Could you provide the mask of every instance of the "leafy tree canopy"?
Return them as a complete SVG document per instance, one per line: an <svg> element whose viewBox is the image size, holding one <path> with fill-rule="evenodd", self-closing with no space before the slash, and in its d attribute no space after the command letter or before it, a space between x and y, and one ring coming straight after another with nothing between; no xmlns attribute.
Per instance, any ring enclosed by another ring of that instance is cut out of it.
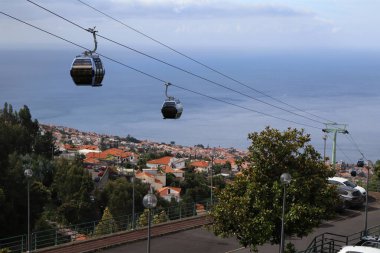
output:
<svg viewBox="0 0 380 253"><path fill-rule="evenodd" d="M180 183L181 193L182 200L188 203L196 202L202 200L204 200L210 197L210 184L204 174L191 171L187 171L185 174L185 180Z"/></svg>
<svg viewBox="0 0 380 253"><path fill-rule="evenodd" d="M95 219L94 203L91 201L91 197L94 186L91 176L88 171L84 169L80 161L76 160L71 161L64 159L57 159L54 164L56 168L56 172L54 176L54 180L52 186L55 201L58 206L58 212L64 219L67 223L73 224L88 221Z"/></svg>
<svg viewBox="0 0 380 253"><path fill-rule="evenodd" d="M0 108L0 215L0 237L10 236L26 232L27 224L25 213L27 209L27 180L24 175L24 170L28 168L33 170L33 176L30 180L30 196L34 199L31 203L31 223L32 227L42 211L43 207L50 198L50 192L47 188L52 180L52 169L48 166L55 151L53 139L51 133L41 133L37 119L33 120L28 107L24 106L18 111L13 110L12 105L5 103L4 108Z"/></svg>
<svg viewBox="0 0 380 253"><path fill-rule="evenodd" d="M218 195L218 203L211 212L214 222L213 229L215 234L222 236L236 236L242 245L248 246L253 250L257 250L257 246L267 242L280 243L283 187L279 180L282 173L287 172L291 174L292 180L286 192L285 234L302 237L310 233L314 227L318 226L323 219L327 219L335 213L335 207L338 202L337 194L334 188L328 185L327 178L335 173L327 168L321 160L321 155L309 144L310 136L299 130L290 128L283 132L267 127L263 132L249 134L249 138L252 142L247 159L250 164L249 168L243 171L242 175L237 177L233 183L228 185Z"/></svg>
<svg viewBox="0 0 380 253"><path fill-rule="evenodd" d="M116 180L108 182L104 190L101 194L101 200L103 206L108 206L111 212L114 217L118 217L123 216L128 214L132 214L133 202L133 184L125 179L127 178L119 178ZM149 185L141 183L141 181L136 178L134 187L135 189L135 213L142 212L144 208L142 202L143 198L149 189Z"/></svg>

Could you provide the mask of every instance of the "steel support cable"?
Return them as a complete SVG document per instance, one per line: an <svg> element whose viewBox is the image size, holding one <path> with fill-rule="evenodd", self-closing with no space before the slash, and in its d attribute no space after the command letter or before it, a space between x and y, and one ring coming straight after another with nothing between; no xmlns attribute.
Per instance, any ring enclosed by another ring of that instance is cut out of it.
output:
<svg viewBox="0 0 380 253"><path fill-rule="evenodd" d="M308 127L320 130L322 130L322 128L294 121L279 117L266 113L255 110L242 106L233 103L217 98L195 91L185 88L175 84L171 85L180 89L217 101L230 105L234 106L238 108L253 112L266 116L284 121L291 123ZM10 18L20 22L52 36L62 40L76 46L86 50L90 50L89 49L76 43L57 35L31 24L4 12L0 11L0 13ZM156 80L164 84L166 81L160 78L140 70L130 66L112 58L99 53L97 54L111 61L128 68L146 76Z"/></svg>
<svg viewBox="0 0 380 253"><path fill-rule="evenodd" d="M86 3L81 0L77 0L77 1L99 13L130 29L143 36L180 55L206 68L207 69L212 71L234 82L239 84L260 94L267 97L272 99L277 102L281 103L299 111L313 116L322 120L330 122L335 122L328 119L319 116L287 103L281 100L271 96L242 82L230 76L225 74L220 71L205 64L189 56L158 40L144 33L137 29L132 27L121 21L100 10L87 3Z"/></svg>
<svg viewBox="0 0 380 253"><path fill-rule="evenodd" d="M273 104L264 101L246 94L214 81L194 73L190 71L174 65L145 53L140 51L118 42L104 36L98 33L97 36L122 47L126 48L139 54L161 63L183 72L198 78L205 81L213 84L246 97L259 102L275 108L297 116L304 118L317 123L324 124L325 123L300 114L294 112ZM79 25L74 22L69 20L54 12L30 0L26 0L31 3L68 22L86 31L88 31L87 29Z"/></svg>
<svg viewBox="0 0 380 253"><path fill-rule="evenodd" d="M360 154L363 158L367 160L365 157L363 153L360 149L358 145L353 138L350 132L347 137L346 135L346 138L352 143L353 143L356 149Z"/></svg>

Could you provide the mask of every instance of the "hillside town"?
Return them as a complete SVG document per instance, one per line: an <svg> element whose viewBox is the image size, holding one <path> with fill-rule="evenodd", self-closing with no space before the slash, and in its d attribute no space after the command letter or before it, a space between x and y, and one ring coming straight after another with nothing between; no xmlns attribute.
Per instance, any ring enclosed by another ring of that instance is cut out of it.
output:
<svg viewBox="0 0 380 253"><path fill-rule="evenodd" d="M238 150L234 148L225 148L219 147L215 148L205 147L201 144L191 147L176 145L175 142L168 143L159 143L147 140L140 141L130 136L124 137L114 136L89 132L83 132L72 128L59 126L47 125L40 125L42 132L51 132L55 141L55 148L59 151L59 155L66 158L73 158L78 155L83 156L83 161L87 169L91 172L93 180L97 188L103 188L110 178L122 176L130 177L134 176L143 182L148 184L163 198L169 201L173 198L178 202L180 199L181 188L167 185L166 177L169 173L175 176L175 181L180 182L184 180L185 168L189 167L193 168L195 172L209 173L212 166L220 168L212 170L218 175L228 178L239 172L242 167L247 166L243 163L238 164L247 153L242 150ZM144 154L153 153L158 155L157 159L145 160L141 159Z"/></svg>
<svg viewBox="0 0 380 253"><path fill-rule="evenodd" d="M222 168L229 168L218 171L221 176L228 177L234 175L247 166L242 160L247 155L247 151L237 149L232 147L228 148L220 147L210 147L199 144L192 147L177 145L174 140L169 143L160 143L148 140L139 140L129 135L125 137L81 131L69 127L40 124L42 132L51 132L54 138L56 148L63 157L69 158L79 154L84 156L84 162L91 171L94 180L101 188L108 181L109 173L113 174L131 176L134 170L130 168L126 168L126 164L138 166L141 170L135 172L135 177L149 184L165 198L170 199L161 192L177 192L170 195L179 201L179 195L180 189L178 188L167 191L166 178L166 174L170 173L174 174L179 181L183 180L185 166L192 166L196 172L209 173L212 165L218 166ZM366 178L367 170L358 167L354 164L350 164L343 161L338 161L335 166L337 176L349 178L353 181L360 183ZM158 154L159 158L145 161L140 160L141 156L149 153ZM358 175L355 179L350 176L351 171L356 171ZM104 169L111 166L117 170L115 171ZM326 164L331 163L327 156Z"/></svg>

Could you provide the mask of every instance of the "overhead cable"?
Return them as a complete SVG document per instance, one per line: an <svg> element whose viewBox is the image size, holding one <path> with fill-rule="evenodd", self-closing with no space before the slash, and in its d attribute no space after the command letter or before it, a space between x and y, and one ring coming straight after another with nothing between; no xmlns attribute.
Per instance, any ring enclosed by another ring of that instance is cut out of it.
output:
<svg viewBox="0 0 380 253"><path fill-rule="evenodd" d="M204 67L209 70L222 76L238 84L254 91L266 97L270 98L275 101L307 114L328 122L334 122L330 120L325 118L324 118L295 106L269 95L242 82L226 74L225 74L218 70L205 64L186 54L181 52L178 50L156 39L125 23L120 20L115 18L108 14L81 0L77 0L77 1L99 13L132 30L141 35L178 54Z"/></svg>
<svg viewBox="0 0 380 253"><path fill-rule="evenodd" d="M308 127L316 129L322 130L322 128L290 120L280 117L275 116L270 114L255 110L242 106L235 104L234 103L217 98L186 88L180 86L172 83L172 87L173 86L183 90L217 101L242 109L260 114L266 116L284 121L291 123ZM89 49L76 43L57 35L50 32L46 30L31 24L27 22L8 14L4 12L0 11L0 14L2 14L17 21L41 31L71 44L86 50L90 50ZM164 84L166 81L160 78L133 67L130 66L112 58L102 54L98 53L98 55L103 57L111 61L128 68L146 76L156 80Z"/></svg>
<svg viewBox="0 0 380 253"><path fill-rule="evenodd" d="M177 66L162 60L140 51L130 47L126 45L111 39L101 35L101 34L97 33L97 36L122 47L126 48L139 54L161 63L183 72L198 78L205 81L213 84L243 96L259 102L275 108L297 116L301 117L320 124L325 124L325 122L319 121L309 117L297 113L281 107L267 102L244 93L231 88L227 86L211 80L207 78L194 73L190 71ZM83 30L87 31L89 30L74 22L69 20L58 14L30 0L27 1L48 12L76 26Z"/></svg>
<svg viewBox="0 0 380 253"><path fill-rule="evenodd" d="M362 157L363 158L366 160L367 160L365 156L361 150L358 145L353 138L350 132L347 137L346 135L346 138L354 145L356 149Z"/></svg>

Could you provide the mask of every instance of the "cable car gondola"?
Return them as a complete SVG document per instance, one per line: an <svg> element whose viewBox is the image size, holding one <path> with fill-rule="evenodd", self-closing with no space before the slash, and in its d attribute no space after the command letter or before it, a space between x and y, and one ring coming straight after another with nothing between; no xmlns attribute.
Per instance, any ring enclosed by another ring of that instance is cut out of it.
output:
<svg viewBox="0 0 380 253"><path fill-rule="evenodd" d="M167 95L167 90L169 85L171 85L170 83L166 83L166 91L165 93L167 98L166 99L163 104L161 111L164 119L176 119L180 118L183 111L183 106L180 101L180 100L173 97Z"/></svg>
<svg viewBox="0 0 380 253"><path fill-rule="evenodd" d="M364 167L364 160L363 159L359 159L357 163L357 167Z"/></svg>
<svg viewBox="0 0 380 253"><path fill-rule="evenodd" d="M70 74L74 82L78 86L91 86L95 87L102 86L102 82L105 72L105 70L101 61L98 54L94 54L97 48L96 34L94 33L98 32L93 29L89 28L88 31L92 33L94 38L95 46L94 50L90 51L86 51L74 59L71 67Z"/></svg>

